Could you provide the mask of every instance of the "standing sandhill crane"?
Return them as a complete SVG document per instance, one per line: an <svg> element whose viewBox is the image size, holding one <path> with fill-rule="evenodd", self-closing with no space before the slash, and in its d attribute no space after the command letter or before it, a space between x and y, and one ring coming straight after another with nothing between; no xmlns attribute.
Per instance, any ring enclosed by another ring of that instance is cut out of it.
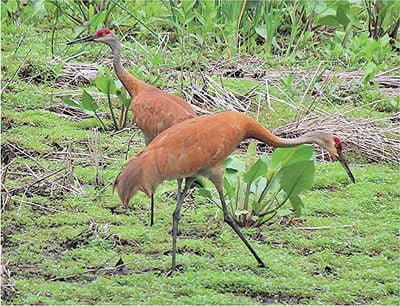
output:
<svg viewBox="0 0 400 306"><path fill-rule="evenodd" d="M143 131L146 146L160 133L170 127L180 122L197 116L193 108L183 99L163 91L158 88L140 81L129 73L123 66L121 60L121 45L117 36L110 29L101 29L94 34L84 38L77 39L67 43L67 45L91 41L104 43L110 47L113 55L113 66L116 74L119 79L132 98L130 108L133 114L137 126ZM150 221L151 227L154 223L154 195L151 193L151 219ZM178 196L180 193L182 181L178 179Z"/></svg>
<svg viewBox="0 0 400 306"><path fill-rule="evenodd" d="M176 269L176 244L181 207L188 190L195 177L199 175L206 177L214 184L218 192L222 206L225 222L229 224L254 256L260 266L265 267L264 263L256 253L241 232L228 212L223 193L223 174L222 165L225 160L241 141L248 138L253 138L275 147L292 147L302 144L317 144L329 152L332 156L340 161L352 181L355 181L342 152L342 143L339 138L322 132L310 132L293 139L286 139L275 136L256 121L244 114L236 112L223 112L215 114L199 116L199 117L187 120L172 127L159 134L146 148L132 157L116 178L114 185L125 208L130 200L139 190L150 196L164 180L181 179L185 178L185 188L178 197L177 205L173 215L173 224L172 233L173 237L172 266L170 274Z"/></svg>

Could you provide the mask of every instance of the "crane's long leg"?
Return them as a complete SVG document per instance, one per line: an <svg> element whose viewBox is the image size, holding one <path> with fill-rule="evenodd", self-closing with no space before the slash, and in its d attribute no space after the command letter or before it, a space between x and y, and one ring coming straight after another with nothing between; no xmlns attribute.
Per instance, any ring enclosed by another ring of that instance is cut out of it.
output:
<svg viewBox="0 0 400 306"><path fill-rule="evenodd" d="M154 193L152 193L151 196L151 202L150 219L150 226L153 226L154 222ZM143 132L144 139L146 147L147 146L148 146L150 142L151 142L153 138L145 133Z"/></svg>
<svg viewBox="0 0 400 306"><path fill-rule="evenodd" d="M154 193L152 193L151 196L151 205L150 220L150 226L153 226L154 222Z"/></svg>
<svg viewBox="0 0 400 306"><path fill-rule="evenodd" d="M191 185L195 179L195 178L190 177L185 179L185 185L184 189L180 195L178 199L176 208L173 214L173 222L172 235L173 240L172 257L172 265L171 269L168 273L168 276L172 276L172 273L175 271L176 267L176 253L177 249L176 246L178 230L178 225L180 218L180 210L183 204L184 200L185 197ZM182 184L182 179L181 182Z"/></svg>
<svg viewBox="0 0 400 306"><path fill-rule="evenodd" d="M182 185L183 179L177 179L178 184L177 197L177 202L179 202L181 195Z"/></svg>
<svg viewBox="0 0 400 306"><path fill-rule="evenodd" d="M154 194L155 193L151 194L151 204L150 221L150 226L153 226L154 224ZM178 184L177 197L177 201L178 203L181 195L181 193L182 179L179 179L177 180Z"/></svg>
<svg viewBox="0 0 400 306"><path fill-rule="evenodd" d="M267 267L246 239L239 229L237 225L229 213L227 208L222 189L217 186L216 186L218 191L221 202L224 215L224 221L230 225L236 233L241 239L253 255L259 264L263 268Z"/></svg>

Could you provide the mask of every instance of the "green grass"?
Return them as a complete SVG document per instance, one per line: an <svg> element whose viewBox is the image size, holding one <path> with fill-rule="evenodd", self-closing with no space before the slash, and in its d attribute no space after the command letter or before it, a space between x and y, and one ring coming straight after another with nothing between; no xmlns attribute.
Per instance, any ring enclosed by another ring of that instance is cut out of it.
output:
<svg viewBox="0 0 400 306"><path fill-rule="evenodd" d="M100 174L103 184L95 186L96 165L91 153L96 145L91 143L99 124L92 118L75 122L58 116L48 108L53 104L62 102L61 95L81 88L72 85L67 88L55 88L52 78L48 35L28 32L16 54L12 48L28 27L24 25L13 34L9 31L4 35L3 68L5 82L9 82L31 46L31 71L36 72L45 69L46 79L21 80L21 75L16 76L2 96L2 154L9 159L1 165L7 168L2 183L9 190L34 183L37 179L32 172L42 177L61 168L64 175L70 165L73 169L72 184L80 192L52 187L51 183L57 176L15 194L4 209L1 222L2 261L11 273L11 280L3 282L2 302L8 304L256 304L264 303L297 304L399 304L399 265L398 224L399 178L398 165L389 163L363 164L363 157L352 155L350 161L357 184L352 184L338 163L317 163L315 183L313 189L301 195L305 207L300 218L292 219L286 218L260 229L242 229L269 269L261 269L230 227L223 222L222 211L195 193L183 206L178 242L177 271L172 279L165 276L171 265L171 225L175 201L176 181L166 182L157 189L156 197L155 226L149 227L149 199L141 193L132 198L129 210L123 210L116 194L112 194L112 182L129 157L143 147L140 133L133 129L113 135L108 132L101 132L98 148L105 156ZM295 112L280 104L274 104L275 113L262 107L259 120L269 127L276 127L290 121ZM173 49L166 53L164 66L171 69L193 61L192 56ZM258 82L223 78L225 86L243 95ZM157 84L160 88L173 86L178 92L181 85L190 86L182 71L172 83L168 75L162 75ZM97 45L88 47L79 60L90 63L110 51ZM309 50L318 53L296 64L302 67L312 68L319 54L316 45ZM352 97L360 104L364 98L373 96L374 89L365 87ZM351 114L357 117L383 115L374 109L366 108ZM300 82L293 90L293 100L299 102L307 85ZM135 58L135 45L127 41L124 57ZM71 28L59 33L60 45L73 36ZM56 155L65 151L70 143L73 157L66 161ZM139 48L139 66L152 67L144 58L145 52ZM282 67L278 58L272 60L271 66L294 70L296 65ZM112 269L120 258L127 264L124 271ZM271 86L271 94L286 101L282 93ZM6 284L14 284L17 292L7 291ZM27 154L10 149L9 142ZM100 110L108 111L105 102ZM257 67L263 71L272 67ZM158 50L154 45L148 50ZM278 85L286 90L283 82ZM148 73L145 80L152 79ZM312 97L306 96L308 104Z"/></svg>
<svg viewBox="0 0 400 306"><path fill-rule="evenodd" d="M332 175L332 165L319 165L315 188L303 197L306 207L303 216L291 226L277 225L263 228L261 238L255 239L255 230L245 231L257 251L270 268L259 269L255 261L229 227L222 222L220 214L216 222L212 218L217 208L210 204L199 202L196 209L186 209L182 216L180 236L178 240L178 271L173 279L165 277L170 265L171 238L169 232L174 199L166 199L163 194L157 193L156 224L151 228L148 224L148 199L140 195L135 198L129 211L112 212L110 208L117 207L119 201L110 194L109 188L101 198L93 189L86 197L70 196L65 200L42 204L63 211L54 213L14 202L3 215L3 244L4 260L13 273L13 279L19 291L13 298L13 303L39 303L52 304L75 303L172 303L187 304L210 303L253 304L268 298L289 298L300 303L327 303L350 304L355 303L392 304L398 302L398 267L397 227L398 211L396 182L398 175L390 165L355 167L355 172L362 171L371 175L359 176L357 184L341 183ZM126 276L91 269L114 266L121 257L130 271ZM385 172L387 177L376 184L375 174ZM171 182L159 189L172 191L176 184ZM80 203L74 207L68 203Z"/></svg>

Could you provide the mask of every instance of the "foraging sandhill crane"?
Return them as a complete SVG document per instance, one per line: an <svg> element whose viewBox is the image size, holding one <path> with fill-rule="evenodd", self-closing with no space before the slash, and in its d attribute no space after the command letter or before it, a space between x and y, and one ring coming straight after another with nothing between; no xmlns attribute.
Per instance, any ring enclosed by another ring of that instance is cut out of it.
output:
<svg viewBox="0 0 400 306"><path fill-rule="evenodd" d="M116 178L114 186L117 190L124 207L128 207L129 201L139 190L150 196L164 180L185 179L185 186L182 192L178 197L176 209L173 214L173 226L172 230L173 242L171 275L176 267L176 244L181 207L188 190L195 177L199 175L206 177L214 184L218 192L222 206L225 222L229 224L254 256L260 266L265 267L264 263L242 234L229 213L225 201L223 191L223 162L242 140L249 138L253 138L265 143L274 147L292 147L302 144L317 144L329 152L329 154L340 161L352 181L355 181L342 152L342 143L339 138L322 132L310 132L293 139L286 139L275 136L258 122L246 115L238 112L222 112L216 114L200 116L180 123L166 130L160 134L143 150L132 157Z"/></svg>
<svg viewBox="0 0 400 306"><path fill-rule="evenodd" d="M197 116L195 111L186 101L181 98L168 93L158 88L140 81L128 72L123 66L121 60L121 45L117 36L110 29L101 29L94 34L83 38L77 39L67 43L67 45L91 41L104 43L110 47L113 55L113 66L116 74L119 79L132 98L130 108L132 112L137 126L143 131L146 146L159 134L163 131L172 126L187 119L193 118ZM150 225L154 225L154 196L152 193L151 198L151 216ZM178 180L178 196L180 192L182 180Z"/></svg>

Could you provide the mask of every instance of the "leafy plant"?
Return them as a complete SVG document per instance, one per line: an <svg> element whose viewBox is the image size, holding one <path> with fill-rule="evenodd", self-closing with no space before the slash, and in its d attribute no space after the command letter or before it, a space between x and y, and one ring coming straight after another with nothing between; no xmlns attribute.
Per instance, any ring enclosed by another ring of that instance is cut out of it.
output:
<svg viewBox="0 0 400 306"><path fill-rule="evenodd" d="M116 130L122 129L126 124L126 115L130 105L131 100L128 93L122 85L120 81L115 82L112 78L106 77L97 77L95 80L96 87L98 88L100 92L106 94L107 98L108 105L113 122L114 128ZM95 116L101 124L104 130L107 130L106 126L96 112L98 108L98 106L94 101L92 96L84 89L81 102L68 98L63 100L65 103L71 106L77 107L82 109L88 113ZM112 103L112 95L116 95L121 103L122 105L122 109L118 123L116 118Z"/></svg>
<svg viewBox="0 0 400 306"><path fill-rule="evenodd" d="M287 76L282 76L281 79L282 84L285 86L285 91L290 98L293 99L295 96L295 89L294 82L296 77L295 74L291 74Z"/></svg>
<svg viewBox="0 0 400 306"><path fill-rule="evenodd" d="M396 96L388 99L382 99L382 100L377 107L378 110L383 111L389 111L396 112L400 111L400 96Z"/></svg>
<svg viewBox="0 0 400 306"><path fill-rule="evenodd" d="M342 1L319 1L318 5L316 6L314 11L318 14L315 19L317 25L321 25L335 27L342 27L344 30L351 22L357 22L356 16L353 12L354 9L348 0Z"/></svg>
<svg viewBox="0 0 400 306"><path fill-rule="evenodd" d="M119 127L113 110L111 98L111 95L115 95L117 92L117 90L114 82L113 79L106 77L97 77L95 80L96 87L100 90L99 91L107 95L107 100L114 126L114 127L117 131Z"/></svg>
<svg viewBox="0 0 400 306"><path fill-rule="evenodd" d="M22 1L12 0L1 1L1 6L2 24L24 23L38 25L42 25L47 22L49 28L52 28L51 39L51 48L53 56L57 54L56 49L60 45L57 41L59 24L63 28L67 28L72 25L74 31L78 36L88 29L91 34L102 27L110 28L121 25L125 25L129 20L139 26L141 33L149 34L158 39L158 33L153 30L149 25L149 21L139 17L131 12L137 11L146 6L148 2L140 1L127 1L105 0L101 1L95 0L66 0L62 1L48 0ZM152 0L153 6L156 1Z"/></svg>
<svg viewBox="0 0 400 306"><path fill-rule="evenodd" d="M235 157L230 157L226 160L225 165L224 188L228 207L235 221L241 226L259 226L270 220L276 216L282 216L294 213L299 217L303 204L299 196L301 192L311 188L313 183L315 170L312 146L303 145L292 148L280 148L275 151L270 158L265 154L258 158L256 156L256 146L253 141L249 146L245 161ZM209 189L202 189L200 194L212 200L213 202L218 203L214 198ZM283 205L289 200L293 210L283 208Z"/></svg>
<svg viewBox="0 0 400 306"><path fill-rule="evenodd" d="M305 8L301 13L301 19L295 17L300 9L304 7L302 1L250 1L246 0L232 1L228 0L206 1L199 1L192 0L183 2L163 1L164 5L168 10L170 23L175 30L177 40L179 45L185 49L188 44L193 50L193 46L208 46L207 42L220 47L230 58L239 51L254 52L261 46L262 52L270 55L272 47L281 49L276 40L278 31L288 18L295 20L291 25L291 44L302 31L298 30L303 26L303 19L308 22L309 18L305 14ZM289 45L288 50L292 50Z"/></svg>
<svg viewBox="0 0 400 306"><path fill-rule="evenodd" d="M362 66L364 74L363 83L368 84L376 75L378 73L387 69L388 64L387 63L391 56L391 50L390 37L387 35L377 39L372 39L366 31L356 36L352 37L347 45L343 46L342 42L347 33L337 30L334 37L331 40L331 45L329 48L325 48L325 51L332 59L343 58L342 63L347 63L348 66L354 68Z"/></svg>
<svg viewBox="0 0 400 306"><path fill-rule="evenodd" d="M77 101L73 99L68 98L64 99L64 103L65 103L71 106L79 108L83 110L87 113L93 115L98 119L101 124L103 129L108 130L106 126L99 116L98 117L97 111L99 107L97 103L95 103L93 98L85 89L83 92L81 101Z"/></svg>
<svg viewBox="0 0 400 306"><path fill-rule="evenodd" d="M276 36L279 28L281 25L285 10L286 6L285 1L281 1L275 4L272 2L264 2L255 8L254 17L255 25L256 23L255 31L264 41L265 51L270 54L273 47L280 49L280 48L276 40Z"/></svg>
<svg viewBox="0 0 400 306"><path fill-rule="evenodd" d="M376 39L387 35L392 39L393 44L397 37L398 32L400 24L400 18L399 14L400 8L400 1L374 0L376 1L368 0L364 0L364 3L367 10L368 16L368 28L370 36L371 37Z"/></svg>

